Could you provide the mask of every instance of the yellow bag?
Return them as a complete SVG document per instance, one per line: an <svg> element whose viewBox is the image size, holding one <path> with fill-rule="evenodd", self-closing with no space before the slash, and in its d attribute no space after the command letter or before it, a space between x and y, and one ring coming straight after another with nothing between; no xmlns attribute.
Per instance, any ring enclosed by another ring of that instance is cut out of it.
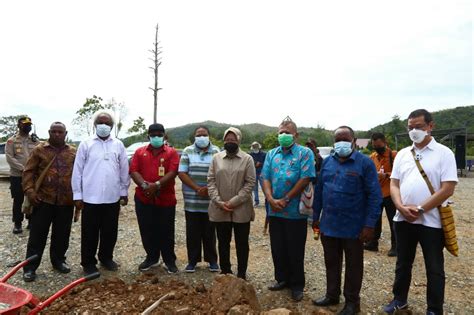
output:
<svg viewBox="0 0 474 315"><path fill-rule="evenodd" d="M439 210L443 230L445 239L445 246L448 251L453 255L457 257L459 248L457 242L453 211L451 207L448 203L448 205L444 207L442 206L438 208Z"/></svg>

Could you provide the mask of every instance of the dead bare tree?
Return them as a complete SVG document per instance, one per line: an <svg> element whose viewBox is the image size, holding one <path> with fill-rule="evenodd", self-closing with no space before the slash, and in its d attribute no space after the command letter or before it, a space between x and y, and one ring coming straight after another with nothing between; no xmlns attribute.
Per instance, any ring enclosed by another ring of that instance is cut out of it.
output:
<svg viewBox="0 0 474 315"><path fill-rule="evenodd" d="M157 121L157 111L158 95L158 91L162 89L158 87L158 69L161 64L161 56L160 56L162 52L161 49L162 47L159 46L160 42L159 43L158 38L159 24L156 25L155 36L154 49L148 51L152 53L153 57L149 59L153 62L154 66L149 68L153 70L154 74L154 87L149 89L153 90L154 100L154 107L153 122L156 123Z"/></svg>

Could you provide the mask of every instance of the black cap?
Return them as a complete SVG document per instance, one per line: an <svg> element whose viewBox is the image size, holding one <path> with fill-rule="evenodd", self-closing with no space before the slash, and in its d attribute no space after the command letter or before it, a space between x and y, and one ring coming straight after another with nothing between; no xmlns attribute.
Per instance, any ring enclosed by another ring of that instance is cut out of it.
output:
<svg viewBox="0 0 474 315"><path fill-rule="evenodd" d="M148 129L148 133L155 131L160 131L164 133L165 131L165 129L163 125L158 123L154 123L156 124L151 124Z"/></svg>

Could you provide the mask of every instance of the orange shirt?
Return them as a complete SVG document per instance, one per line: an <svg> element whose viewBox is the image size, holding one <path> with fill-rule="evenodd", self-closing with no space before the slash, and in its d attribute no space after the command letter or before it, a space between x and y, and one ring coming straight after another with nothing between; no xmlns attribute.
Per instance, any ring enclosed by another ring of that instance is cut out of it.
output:
<svg viewBox="0 0 474 315"><path fill-rule="evenodd" d="M384 153L381 155L374 151L370 156L375 165L377 172L380 172L382 165L384 170L385 176L379 174L379 177L378 177L382 192L384 198L390 196L390 177L392 170L394 160L397 153L396 151L392 151L391 149L387 147ZM390 153L392 155L392 159L390 162Z"/></svg>

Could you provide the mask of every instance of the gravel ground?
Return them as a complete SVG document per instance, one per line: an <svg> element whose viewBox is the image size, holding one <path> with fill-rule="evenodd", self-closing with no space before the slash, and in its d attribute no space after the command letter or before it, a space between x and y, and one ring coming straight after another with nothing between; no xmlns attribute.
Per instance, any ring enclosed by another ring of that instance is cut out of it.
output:
<svg viewBox="0 0 474 315"><path fill-rule="evenodd" d="M273 270L268 237L262 234L264 221L264 208L259 206L256 210L256 219L251 228L248 280L255 288L263 310L285 307L299 313L315 313L318 309L312 305L311 299L322 296L325 291L325 270L320 242L313 239L309 228L305 262L306 278L305 299L298 303L291 302L288 291L270 292L266 288L273 280ZM457 229L460 246L460 257L456 258L448 254L445 255L446 276L447 274L445 311L450 314L474 314L474 280L472 264L473 259L474 237L470 228L473 221L471 206L474 201L474 176L471 172L467 178L461 178L455 194L452 199L455 203ZM381 307L391 299L391 286L394 275L395 259L386 256L389 246L389 234L383 233L379 253L366 252L364 280L361 295L362 313L381 313ZM120 265L119 271L115 272L102 271L102 279L120 278L126 282L132 282L141 276L137 266L146 257L142 247L132 200L132 204L122 208L119 226L119 237L115 251L115 259ZM73 271L65 276L52 270L46 251L41 265L37 271L38 277L34 283L24 283L21 278L21 271L10 279L9 283L28 290L41 298L47 297L75 279L83 276L80 264L80 223L74 223L68 253L68 261ZM24 258L28 234L27 229L20 235L12 235L11 210L11 202L8 179L0 178L0 263L0 275L4 274L10 269L7 265ZM414 265L413 277L409 300L411 310L415 313L424 313L425 307L426 277L420 249ZM195 274L188 274L182 271L175 275L168 275L160 266L153 271L162 282L176 280L192 286L204 284L210 287L215 275L207 270L205 265L199 265ZM185 227L182 196L178 179L177 188L178 202L176 220L176 249L178 269L183 270L186 264ZM384 231L389 231L387 223L384 219ZM342 306L328 309L334 312L341 308ZM129 196L133 197L133 186Z"/></svg>

